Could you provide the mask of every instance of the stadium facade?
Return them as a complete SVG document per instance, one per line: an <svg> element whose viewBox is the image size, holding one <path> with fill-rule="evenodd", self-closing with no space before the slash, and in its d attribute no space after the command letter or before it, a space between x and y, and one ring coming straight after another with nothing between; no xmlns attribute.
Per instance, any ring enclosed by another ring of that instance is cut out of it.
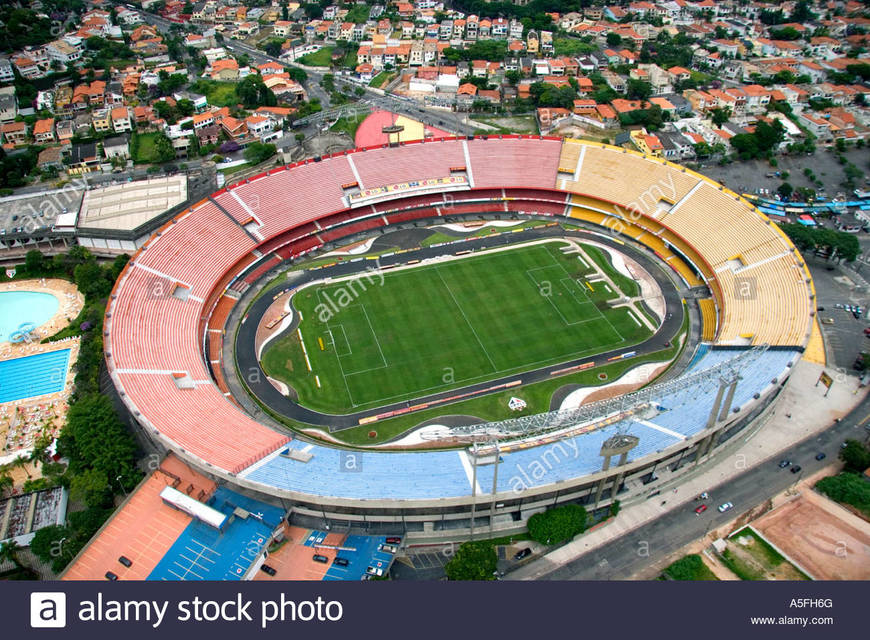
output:
<svg viewBox="0 0 870 640"><path fill-rule="evenodd" d="M447 139L352 150L289 165L225 188L185 209L159 229L133 257L115 286L106 315L104 344L107 367L121 399L145 435L160 448L169 449L215 479L279 501L294 512L346 522L389 523L423 539L453 539L467 535L473 513L475 527L500 532L518 529L531 513L571 500L603 508L613 500L654 495L656 486L701 464L746 428L761 428L811 335L814 324L814 289L803 259L780 229L738 194L680 165L602 144L534 135ZM298 439L249 415L231 395L225 373L236 366L223 357L228 318L248 304L245 291L278 266L351 238L393 227L490 215L543 218L588 228L651 255L680 282L693 310L693 331L701 340L678 377L618 406L608 402L584 414L582 425L555 414L540 418L541 430L498 443L483 433L476 452L468 448L436 451L355 451ZM630 440L632 445L621 450L613 445Z"/></svg>

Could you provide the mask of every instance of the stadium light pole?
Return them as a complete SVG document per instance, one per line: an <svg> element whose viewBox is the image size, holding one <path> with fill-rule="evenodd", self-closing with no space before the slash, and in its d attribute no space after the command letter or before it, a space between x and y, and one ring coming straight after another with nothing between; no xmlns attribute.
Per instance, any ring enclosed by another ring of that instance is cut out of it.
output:
<svg viewBox="0 0 870 640"><path fill-rule="evenodd" d="M500 457L499 445L497 440L495 440L495 455L494 470L492 490L492 499L490 507L490 537L493 537L494 531L494 521L496 505L497 490L498 468Z"/></svg>
<svg viewBox="0 0 870 640"><path fill-rule="evenodd" d="M473 465L472 490L471 518L470 529L470 540L474 541L474 532L476 512L476 497L477 475L477 439L473 443Z"/></svg>

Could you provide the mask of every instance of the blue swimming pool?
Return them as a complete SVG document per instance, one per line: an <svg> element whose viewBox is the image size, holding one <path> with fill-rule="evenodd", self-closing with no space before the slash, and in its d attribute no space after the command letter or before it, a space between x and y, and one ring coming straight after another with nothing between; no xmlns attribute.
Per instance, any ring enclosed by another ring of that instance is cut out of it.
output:
<svg viewBox="0 0 870 640"><path fill-rule="evenodd" d="M56 351L2 361L0 361L0 403L58 392L63 389L65 385L70 355L70 349Z"/></svg>
<svg viewBox="0 0 870 640"><path fill-rule="evenodd" d="M6 291L0 293L0 342L9 341L10 337L22 324L31 323L38 327L50 319L56 312L59 306L59 301L55 296L47 293L23 291Z"/></svg>

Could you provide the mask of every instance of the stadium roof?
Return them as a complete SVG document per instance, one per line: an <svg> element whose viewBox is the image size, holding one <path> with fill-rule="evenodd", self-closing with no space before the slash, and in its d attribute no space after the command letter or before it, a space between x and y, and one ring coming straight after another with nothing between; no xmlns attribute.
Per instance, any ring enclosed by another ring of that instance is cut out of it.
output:
<svg viewBox="0 0 870 640"><path fill-rule="evenodd" d="M169 177L156 178L99 188L87 192L82 203L78 224L80 228L123 230L131 230L136 229L167 210L187 200L187 179L183 174Z"/></svg>

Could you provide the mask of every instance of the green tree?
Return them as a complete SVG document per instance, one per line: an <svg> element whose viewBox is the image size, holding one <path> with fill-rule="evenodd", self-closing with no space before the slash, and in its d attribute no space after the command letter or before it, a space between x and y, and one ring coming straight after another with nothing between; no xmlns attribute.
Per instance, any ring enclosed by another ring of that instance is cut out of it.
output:
<svg viewBox="0 0 870 640"><path fill-rule="evenodd" d="M25 257L25 270L28 274L35 275L41 275L45 267L45 260L43 254L38 250L29 250Z"/></svg>
<svg viewBox="0 0 870 640"><path fill-rule="evenodd" d="M626 93L629 99L642 100L646 100L652 95L652 88L649 82L637 79L631 78L627 80Z"/></svg>
<svg viewBox="0 0 870 640"><path fill-rule="evenodd" d="M91 507L108 506L112 494L108 478L104 472L94 469L87 469L74 475L70 482L70 498L77 502L82 502Z"/></svg>
<svg viewBox="0 0 870 640"><path fill-rule="evenodd" d="M852 505L861 511L866 517L870 517L870 485L860 473L845 472L834 476L821 479L815 485L818 490L834 500L846 504Z"/></svg>
<svg viewBox="0 0 870 640"><path fill-rule="evenodd" d="M15 564L16 568L21 569L23 566L17 554L20 548L16 541L10 539L4 542L0 546L0 563L8 560Z"/></svg>
<svg viewBox="0 0 870 640"><path fill-rule="evenodd" d="M102 268L97 264L95 260L93 260L77 265L74 269L74 282L81 292L86 296L103 297L107 295L111 289L111 282L106 278Z"/></svg>
<svg viewBox="0 0 870 640"><path fill-rule="evenodd" d="M246 107L251 108L255 108L261 106L276 106L277 100L273 93L265 84L259 74L251 74L243 79L237 84L235 89L238 100Z"/></svg>
<svg viewBox="0 0 870 640"><path fill-rule="evenodd" d="M731 115L731 111L730 107L719 108L717 107L711 111L711 120L715 126L720 127L730 119Z"/></svg>
<svg viewBox="0 0 870 640"><path fill-rule="evenodd" d="M192 116L195 110L194 103L190 99L184 98L177 102L176 109L181 116L187 117Z"/></svg>
<svg viewBox="0 0 870 640"><path fill-rule="evenodd" d="M609 32L606 37L606 42L609 47L615 47L619 46L622 42L622 37L618 34L613 32Z"/></svg>
<svg viewBox="0 0 870 640"><path fill-rule="evenodd" d="M784 199L788 199L792 194L794 190L793 186L788 182L784 182L778 187L777 191Z"/></svg>
<svg viewBox="0 0 870 640"><path fill-rule="evenodd" d="M529 519L527 525L529 534L532 539L543 544L556 544L574 537L585 530L587 518L587 513L582 506L574 504L567 504L532 515Z"/></svg>
<svg viewBox="0 0 870 640"><path fill-rule="evenodd" d="M854 471L862 474L866 469L870 468L870 451L864 444L854 439L850 439L845 442L845 447L841 449L839 456L844 463L846 471Z"/></svg>
<svg viewBox="0 0 870 640"><path fill-rule="evenodd" d="M492 544L486 541L464 542L445 566L445 571L449 580L493 580L497 565L497 555Z"/></svg>
<svg viewBox="0 0 870 640"><path fill-rule="evenodd" d="M712 580L716 579L714 575L705 565L701 556L697 554L689 554L671 564L665 569L664 573L673 580L684 581Z"/></svg>
<svg viewBox="0 0 870 640"><path fill-rule="evenodd" d="M122 476L121 484L127 489L132 489L138 481L139 473L135 466L136 445L132 438L120 421L108 397L100 394L91 394L78 399L69 406L66 426L63 430L59 439L59 452L68 458L70 470L74 475L89 469L99 470L111 479Z"/></svg>
<svg viewBox="0 0 870 640"><path fill-rule="evenodd" d="M276 152L276 148L274 144L266 144L259 142L253 142L244 150L244 156L247 161L252 164L258 164L272 157Z"/></svg>

